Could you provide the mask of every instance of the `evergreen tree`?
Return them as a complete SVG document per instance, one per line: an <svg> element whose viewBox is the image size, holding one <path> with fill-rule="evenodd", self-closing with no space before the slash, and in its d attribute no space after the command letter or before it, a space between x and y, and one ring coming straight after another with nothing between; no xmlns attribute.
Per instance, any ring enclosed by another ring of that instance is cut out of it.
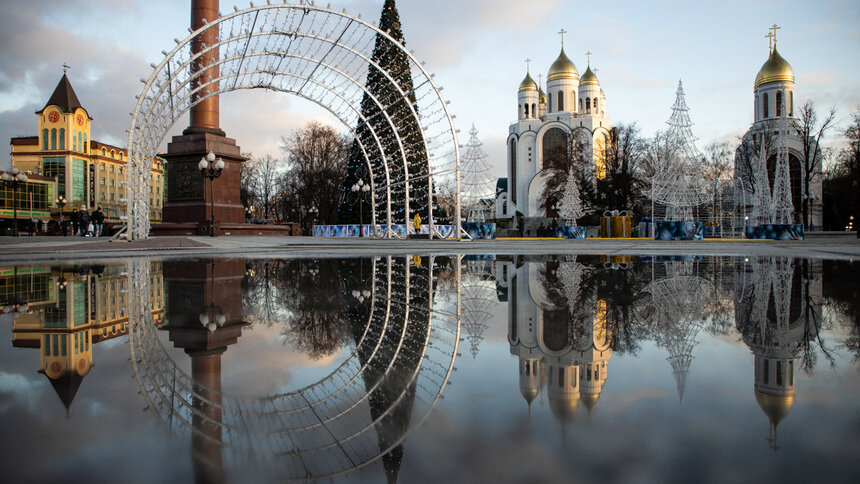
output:
<svg viewBox="0 0 860 484"><path fill-rule="evenodd" d="M386 222L386 181L384 160L388 160L388 168L392 185L391 190L392 201L391 206L393 223L402 223L418 214L425 219L428 202L428 179L411 180L428 174L428 162L420 125L409 104L418 112L409 63L406 52L384 35L377 34L366 81L367 92L362 99L361 108L363 119L359 121L355 131L357 135L352 145L338 209L338 223L358 223L360 199L349 190L360 178L376 187L376 196L372 203L376 209L378 225ZM405 45L398 14L394 0L385 0L378 28L399 43ZM407 168L410 177L409 192L406 192L406 184L397 182L405 180ZM409 197L410 213L405 215L405 199ZM367 166L368 160L373 169L373 181ZM402 153L397 140L398 134L403 145ZM362 144L367 152L367 159L361 149ZM393 79L394 84L386 77L385 72ZM405 98L398 92L398 88L406 94ZM363 223L371 222L368 215ZM382 147L381 151L377 141L377 137Z"/></svg>
<svg viewBox="0 0 860 484"><path fill-rule="evenodd" d="M576 226L576 221L585 215L582 205L579 190L578 183L575 176L573 168L571 166L567 179L561 202L561 207L559 212L565 224L571 226Z"/></svg>

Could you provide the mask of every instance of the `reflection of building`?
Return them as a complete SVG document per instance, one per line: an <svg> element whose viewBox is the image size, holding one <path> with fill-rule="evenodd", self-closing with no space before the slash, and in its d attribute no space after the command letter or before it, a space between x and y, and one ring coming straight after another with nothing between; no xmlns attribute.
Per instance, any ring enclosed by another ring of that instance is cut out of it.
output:
<svg viewBox="0 0 860 484"><path fill-rule="evenodd" d="M562 45L561 52L547 73L546 94L528 73L519 86L518 93L517 121L511 124L507 141L507 193L501 193L496 202L496 218L508 218L519 212L524 217L536 217L557 216L554 208L545 209L540 202L547 180L559 169L566 172L571 161L582 164L597 178L605 177L605 154L610 138L611 123L606 114L606 100L594 70L589 65L581 77L575 65L567 56Z"/></svg>
<svg viewBox="0 0 860 484"><path fill-rule="evenodd" d="M817 333L821 318L821 305L822 295L820 262L807 266L785 258L767 258L745 264L741 277L740 289L736 294L736 323L744 341L754 354L754 391L757 402L770 420L770 440L773 450L779 450L776 440L778 424L788 415L794 405L796 372L801 361L810 361L805 351L810 351L808 341Z"/></svg>
<svg viewBox="0 0 860 484"><path fill-rule="evenodd" d="M15 300L28 302L28 311L13 315L13 346L40 349L40 372L46 375L64 405L68 410L83 379L93 366L92 346L102 341L126 334L128 329L128 318L125 310L127 286L127 278L119 265L107 266L91 266L80 269L39 266L31 266L0 269L0 286L5 305ZM160 264L153 264L151 302L151 310L156 321L161 321L163 306Z"/></svg>
<svg viewBox="0 0 860 484"><path fill-rule="evenodd" d="M20 170L49 177L56 181L56 185L28 184L33 186L33 205L40 210L41 218L46 218L45 212L54 212L55 219L59 219L59 209L53 202L59 196L63 196L67 202L66 212L80 209L83 204L91 212L101 205L107 222L119 222L121 217L126 215L125 193L127 150L91 139L92 119L79 100L65 73L44 107L36 113L38 121L38 133L34 136L11 138L11 164ZM150 191L150 220L160 220L165 184L162 160L156 159L153 164ZM19 207L29 207L29 199L25 200L19 188ZM3 217L7 216L6 211L12 208L10 203L0 213Z"/></svg>
<svg viewBox="0 0 860 484"><path fill-rule="evenodd" d="M580 264L571 260L525 262L518 267L511 263L496 272L507 277L504 284L507 288L509 324L508 333L511 354L519 359L520 392L529 404L546 388L550 407L554 415L561 420L569 420L575 416L581 401L590 411L596 404L607 379L607 364L612 354L611 337L608 326L608 312L607 301L578 293L578 274L581 270ZM560 288L563 293L553 292L553 288Z"/></svg>

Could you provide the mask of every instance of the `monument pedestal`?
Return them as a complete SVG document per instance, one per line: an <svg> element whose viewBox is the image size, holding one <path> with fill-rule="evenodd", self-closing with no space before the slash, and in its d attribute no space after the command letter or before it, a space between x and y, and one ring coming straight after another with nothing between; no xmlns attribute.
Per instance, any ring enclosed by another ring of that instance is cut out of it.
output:
<svg viewBox="0 0 860 484"><path fill-rule="evenodd" d="M163 210L163 223L151 225L152 235L208 235L211 216L213 209L218 235L292 235L291 226L264 226L245 223L245 210L240 200L241 166L247 159L241 155L241 151L235 140L212 131L189 132L173 137L163 158L168 162L167 180L168 192ZM198 167L199 160L210 152L223 159L226 164L220 176L213 181L204 178Z"/></svg>

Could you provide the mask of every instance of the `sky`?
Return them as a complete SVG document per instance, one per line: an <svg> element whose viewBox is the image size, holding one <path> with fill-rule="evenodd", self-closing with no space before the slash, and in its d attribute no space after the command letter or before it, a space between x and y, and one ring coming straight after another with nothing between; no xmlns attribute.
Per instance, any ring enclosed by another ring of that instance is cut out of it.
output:
<svg viewBox="0 0 860 484"><path fill-rule="evenodd" d="M505 141L510 123L516 119L517 89L526 72L525 58L531 58L531 76L545 75L560 50L559 30L565 28L565 50L582 74L586 70L588 50L607 99L607 113L614 124L637 122L646 137L665 127L678 83L682 79L700 148L713 141L735 141L752 123L753 80L768 56L767 29L776 22L779 52L794 68L798 105L811 98L820 112L836 106L838 123L826 142L836 147L852 113L860 111L860 3L854 0L810 1L619 1L597 3L563 0L399 0L398 7L406 43L436 76L461 132L460 144L465 144L473 122L496 175L504 176ZM151 75L149 64L163 59L161 51L173 49L174 39L188 36L190 2L178 0L7 0L0 21L0 139L36 134L37 122L34 112L42 108L62 75L62 63L71 65L68 75L82 103L94 119L91 138L125 147L131 112L143 85L138 81ZM338 124L327 112L308 101L280 93L248 91L221 97L221 127L253 156L279 155L278 140L314 120ZM331 0L331 7L377 21L384 0ZM234 5L224 0L219 7L225 12ZM177 134L186 126L176 126L171 134ZM9 166L8 156L0 166Z"/></svg>

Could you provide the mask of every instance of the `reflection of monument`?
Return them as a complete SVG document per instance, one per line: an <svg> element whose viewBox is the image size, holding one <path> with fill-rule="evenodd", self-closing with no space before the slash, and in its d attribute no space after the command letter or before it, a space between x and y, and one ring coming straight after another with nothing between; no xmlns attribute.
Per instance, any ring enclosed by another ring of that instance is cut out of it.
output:
<svg viewBox="0 0 860 484"><path fill-rule="evenodd" d="M169 281L170 305L168 329L171 341L192 356L192 375L185 374L165 349L141 305L133 302L130 346L132 365L147 407L172 430L189 436L194 451L195 471L199 479L221 480L226 469L249 469L259 476L277 476L277 480L310 480L341 475L380 461L390 481L397 479L406 435L426 418L447 383L456 357L460 334L457 321L450 311L436 311L433 307L435 278L428 268L441 266L439 258L389 257L366 262L345 260L342 283L349 307L341 314L354 336L355 348L333 372L313 384L291 392L262 396L231 394L220 389L220 353L239 338L238 319L228 286L233 285L232 294L240 302L241 290L254 284L242 284L242 277L257 277L253 272L245 273L244 261L228 261L178 267L167 265L165 272ZM148 283L147 267L133 263L132 278L139 289ZM192 290L195 274L214 274L215 283ZM315 291L314 284L294 286L301 291ZM277 277L300 277L295 272L283 271ZM347 273L359 274L360 283L353 283ZM312 272L300 267L301 278ZM212 307L213 301L220 305L221 313ZM283 280L273 284L293 284Z"/></svg>
<svg viewBox="0 0 860 484"><path fill-rule="evenodd" d="M192 407L196 410L192 417L192 452L196 482L218 482L223 480L222 432L221 355L241 337L242 319L241 284L245 271L245 260L213 260L206 261L168 261L164 263L165 279L168 285L168 324L160 328L169 332L169 337L175 347L182 348L191 359Z"/></svg>
<svg viewBox="0 0 860 484"><path fill-rule="evenodd" d="M744 341L754 354L755 399L770 420L769 442L774 450L778 450L777 439L778 424L787 416L793 407L795 394L795 377L798 364L810 362L808 341L817 331L821 320L820 305L822 297L820 279L808 272L820 272L820 266L804 268L787 258L765 258L745 264L741 276L740 288L736 296L736 323Z"/></svg>
<svg viewBox="0 0 860 484"><path fill-rule="evenodd" d="M94 266L78 269L43 266L26 266L0 270L0 286L5 289L3 296L5 301L27 301L27 311L15 313L13 317L13 346L40 349L39 372L45 375L68 411L83 380L93 366L93 344L127 334L127 319L125 312L126 279L119 266ZM162 308L161 279L160 268L152 270L153 292L149 294L152 314L156 321L161 319Z"/></svg>
<svg viewBox="0 0 860 484"><path fill-rule="evenodd" d="M607 301L573 291L574 282L582 271L581 264L570 258L561 261L527 262L517 268L512 264L500 272L507 276L509 324L508 334L511 354L519 358L520 390L529 405L546 386L551 410L562 421L575 418L581 400L590 411L595 407L607 379L607 364L612 354L611 337L609 330ZM561 288L563 292L552 292L550 288Z"/></svg>

